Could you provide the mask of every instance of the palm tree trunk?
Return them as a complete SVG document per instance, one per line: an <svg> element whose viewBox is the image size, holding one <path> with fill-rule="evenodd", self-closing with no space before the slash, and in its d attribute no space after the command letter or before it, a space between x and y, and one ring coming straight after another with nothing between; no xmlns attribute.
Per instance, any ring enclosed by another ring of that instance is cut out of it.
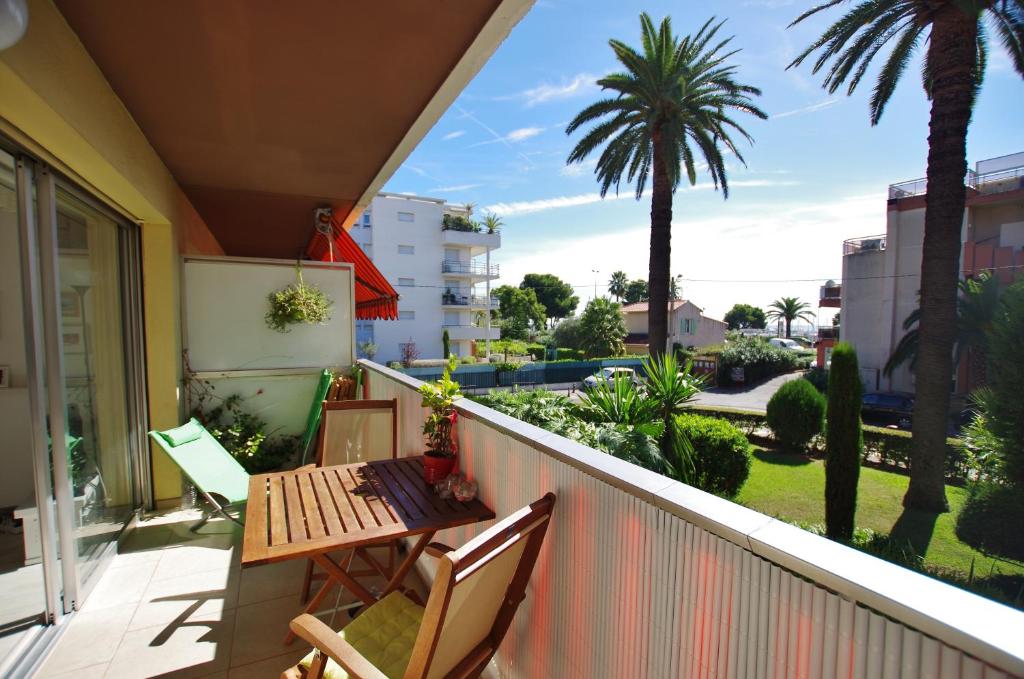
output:
<svg viewBox="0 0 1024 679"><path fill-rule="evenodd" d="M974 99L973 69L976 59L977 18L966 15L955 3L945 3L936 15L931 30L928 58L932 69L931 106L925 224L922 255L919 343L916 371L916 397L913 416L913 440L910 483L903 502L906 507L935 512L949 511L944 489L945 443L953 369L953 348L957 330L957 286L965 199L966 137Z"/></svg>
<svg viewBox="0 0 1024 679"><path fill-rule="evenodd" d="M668 301L671 249L672 187L665 163L666 159L660 147L660 130L655 129L652 135L653 151L653 175L648 293L649 297L648 314L649 349L651 356L660 356L666 351L668 330Z"/></svg>
<svg viewBox="0 0 1024 679"><path fill-rule="evenodd" d="M785 319L786 337L787 339L791 338L791 327L792 319L786 317Z"/></svg>

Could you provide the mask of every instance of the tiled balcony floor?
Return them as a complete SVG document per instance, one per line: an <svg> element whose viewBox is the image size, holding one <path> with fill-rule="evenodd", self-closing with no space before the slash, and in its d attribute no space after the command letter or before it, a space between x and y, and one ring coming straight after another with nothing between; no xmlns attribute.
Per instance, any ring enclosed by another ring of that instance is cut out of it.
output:
<svg viewBox="0 0 1024 679"><path fill-rule="evenodd" d="M298 560L240 570L241 529L227 521L212 521L197 535L187 531L198 515L192 512L177 512L143 520L123 544L120 551L41 669L40 676L81 679L147 677L275 678L309 650L300 639L288 646L282 644L289 620L302 611L298 598L306 562ZM332 627L339 628L349 621L346 612L338 612ZM333 606L337 595L331 594L329 606ZM342 604L352 600L346 591ZM329 612L322 619L330 623Z"/></svg>

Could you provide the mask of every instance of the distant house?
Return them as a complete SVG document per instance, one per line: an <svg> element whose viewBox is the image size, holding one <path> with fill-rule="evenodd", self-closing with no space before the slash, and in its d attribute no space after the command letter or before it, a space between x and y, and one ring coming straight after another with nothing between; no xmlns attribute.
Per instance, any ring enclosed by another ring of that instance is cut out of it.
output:
<svg viewBox="0 0 1024 679"><path fill-rule="evenodd" d="M683 347L697 347L724 342L727 326L725 322L704 316L701 308L687 300L676 300L671 303L668 332L667 350L677 343ZM628 335L625 341L627 353L648 353L648 302L639 302L625 305L622 308Z"/></svg>

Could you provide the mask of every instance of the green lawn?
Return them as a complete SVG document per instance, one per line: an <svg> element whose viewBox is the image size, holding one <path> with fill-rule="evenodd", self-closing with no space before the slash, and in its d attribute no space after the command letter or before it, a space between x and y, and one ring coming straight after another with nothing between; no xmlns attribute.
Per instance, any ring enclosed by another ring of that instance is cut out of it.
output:
<svg viewBox="0 0 1024 679"><path fill-rule="evenodd" d="M919 554L924 554L925 562L967 573L975 559L975 575L983 577L992 572L1024 576L1024 565L991 558L959 541L954 532L956 515L967 497L967 490L947 485L947 495L951 508L950 512L937 515L903 508L901 502L908 483L908 476L862 467L858 487L856 526L908 539ZM749 477L735 501L761 512L788 521L824 523L824 467L822 462L801 456L765 450L756 450Z"/></svg>

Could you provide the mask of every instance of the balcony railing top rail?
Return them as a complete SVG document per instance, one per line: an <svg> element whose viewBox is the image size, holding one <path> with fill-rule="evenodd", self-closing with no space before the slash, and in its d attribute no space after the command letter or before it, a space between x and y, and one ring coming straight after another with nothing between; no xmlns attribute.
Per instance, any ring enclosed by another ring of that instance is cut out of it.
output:
<svg viewBox="0 0 1024 679"><path fill-rule="evenodd" d="M834 285L830 286L821 286L819 299L834 299L841 298L841 285Z"/></svg>
<svg viewBox="0 0 1024 679"><path fill-rule="evenodd" d="M886 234L849 239L843 242L843 256L848 255L865 252L886 250Z"/></svg>
<svg viewBox="0 0 1024 679"><path fill-rule="evenodd" d="M521 614L528 620L495 656L504 676L664 676L1003 677L1007 673L1024 676L1024 614L646 470L464 399L458 402L461 469L479 481L481 498L502 517L549 490L559 495L559 507ZM403 424L399 446L410 455L423 449L419 428L423 415L416 379L363 360L371 398L399 398ZM459 545L480 529L470 527L440 538Z"/></svg>
<svg viewBox="0 0 1024 679"><path fill-rule="evenodd" d="M499 276L499 265L495 264L489 266L472 262L468 262L457 260L446 260L442 260L442 273L461 274L467 274L485 276Z"/></svg>
<svg viewBox="0 0 1024 679"><path fill-rule="evenodd" d="M477 295L461 290L446 290L442 295L442 304L450 306L488 306L488 297L485 295ZM500 300L496 297L490 296L490 306L495 307L500 306Z"/></svg>
<svg viewBox="0 0 1024 679"><path fill-rule="evenodd" d="M1019 166L982 174L978 174L972 170L968 170L964 183L967 187L973 189L981 194L994 194L1024 188L1024 166ZM927 181L925 177L889 185L888 199L898 199L927 194Z"/></svg>

